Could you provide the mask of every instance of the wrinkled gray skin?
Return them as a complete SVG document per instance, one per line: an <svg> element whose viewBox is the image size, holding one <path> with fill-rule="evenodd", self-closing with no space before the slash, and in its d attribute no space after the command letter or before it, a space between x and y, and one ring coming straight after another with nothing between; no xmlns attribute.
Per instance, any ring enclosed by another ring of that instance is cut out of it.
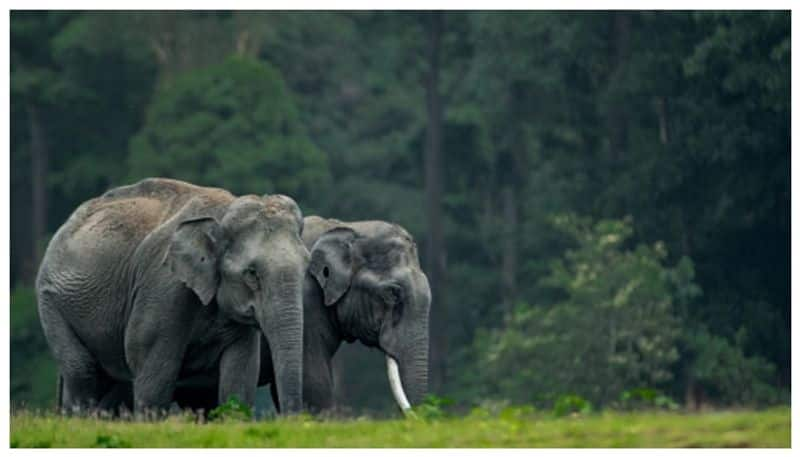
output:
<svg viewBox="0 0 800 457"><path fill-rule="evenodd" d="M314 413L333 407L332 359L342 341L360 341L365 345L378 348L398 362L402 385L412 405L418 404L427 392L429 338L428 328L431 293L427 278L420 268L416 246L408 232L399 226L381 221L344 222L311 216L305 218L303 240L311 252L311 262L304 282L303 393L305 408ZM184 388L176 394L182 407L211 409L216 405L213 388ZM275 387L273 366L268 355L273 349L267 340L261 338L262 361L259 385L271 384L273 400L280 411L285 408Z"/></svg>
<svg viewBox="0 0 800 457"><path fill-rule="evenodd" d="M253 404L260 365L260 339L263 335L274 346L269 365L277 367L277 394L289 413L302 408L302 292L301 288L309 257L300 236L303 220L295 201L282 195L235 197L225 190L195 186L181 181L154 178L114 189L81 205L53 237L44 256L36 282L39 311L45 335L61 371L59 406L69 412L75 408L114 408L132 387L135 412L169 407L178 378L190 378L198 373L213 373L218 387L214 395L220 401L234 394L247 403Z"/></svg>

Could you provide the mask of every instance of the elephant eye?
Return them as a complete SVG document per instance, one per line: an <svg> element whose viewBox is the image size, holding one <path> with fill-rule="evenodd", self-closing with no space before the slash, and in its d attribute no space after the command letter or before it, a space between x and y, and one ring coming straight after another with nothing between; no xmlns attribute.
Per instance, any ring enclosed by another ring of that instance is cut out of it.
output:
<svg viewBox="0 0 800 457"><path fill-rule="evenodd" d="M404 305L402 301L400 301L393 307L392 312L392 325L397 326L400 322L402 318L403 313Z"/></svg>
<svg viewBox="0 0 800 457"><path fill-rule="evenodd" d="M402 302L402 290L400 286L394 285L386 285L381 290L381 296L384 302L390 305L395 305Z"/></svg>
<svg viewBox="0 0 800 457"><path fill-rule="evenodd" d="M244 271L243 275L245 283L254 291L256 291L259 289L259 285L258 276L256 271L254 267L249 267Z"/></svg>

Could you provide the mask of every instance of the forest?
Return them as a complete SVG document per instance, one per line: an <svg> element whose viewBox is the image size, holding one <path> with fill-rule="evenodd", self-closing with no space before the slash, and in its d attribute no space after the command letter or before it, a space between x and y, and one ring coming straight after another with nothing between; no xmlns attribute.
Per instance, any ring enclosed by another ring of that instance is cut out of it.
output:
<svg viewBox="0 0 800 457"><path fill-rule="evenodd" d="M56 369L38 319L32 282L50 237L78 205L110 188L158 175L246 194L284 193L293 197L305 213L349 221L379 219L398 223L414 235L433 294L431 309L430 388L435 402L461 408L524 405L549 409L565 403L622 410L639 402L689 410L790 404L790 12L552 11L303 12L251 11L148 12L12 11L10 23L11 315L11 402L19 407L53 408L56 390ZM336 402L343 410L380 416L394 410L381 353L356 343L343 346L336 357Z"/></svg>

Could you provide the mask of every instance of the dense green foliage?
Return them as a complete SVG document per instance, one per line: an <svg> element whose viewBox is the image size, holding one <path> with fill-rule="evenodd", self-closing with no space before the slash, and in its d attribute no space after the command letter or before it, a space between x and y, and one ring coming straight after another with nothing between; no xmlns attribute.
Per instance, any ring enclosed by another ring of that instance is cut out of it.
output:
<svg viewBox="0 0 800 457"><path fill-rule="evenodd" d="M480 397L497 392L520 403L549 403L565 392L573 392L596 404L607 404L619 398L623 392L635 386L663 386L673 378L669 368L678 359L677 340L680 327L672 297L684 289L695 287L691 282L691 263L685 259L674 269L665 268L662 263L666 253L662 244L636 246L635 250L621 251L620 247L631 235L631 223L616 221L602 221L592 226L570 217L561 217L555 223L577 239L578 248L566 250L565 258L553 262L550 273L541 280L544 284L561 292L565 298L547 307L518 304L502 329L475 338L474 351L479 364L485 368L477 380L475 388Z"/></svg>
<svg viewBox="0 0 800 457"><path fill-rule="evenodd" d="M330 448L369 447L373 448L504 447L516 448L613 447L637 448L642 447L790 447L790 416L788 408L781 408L758 412L734 412L691 415L663 413L605 413L598 415L575 415L555 419L551 414L519 409L507 408L495 415L478 408L463 418L452 418L432 421L412 420L371 421L361 419L344 421L319 421L303 417L264 422L215 423L197 424L189 416L177 416L160 423L133 423L34 415L30 413L19 413L11 417L10 447L86 447L109 448L148 447L231 447L240 448L273 447Z"/></svg>
<svg viewBox="0 0 800 457"><path fill-rule="evenodd" d="M440 41L431 40L431 13L348 12L306 13L278 12L15 12L11 14L11 158L12 402L44 406L51 405L56 386L52 362L40 331L31 287L43 245L77 205L109 188L151 175L171 176L242 193L284 192L296 198L305 213L345 219L385 219L402 224L416 237L425 267L442 258L444 274L433 287L442 294L431 325L435 351L447 356L432 359L433 392L463 405L521 403L550 408L561 398L566 411L638 404L698 406L759 405L787 402L790 379L789 211L790 81L790 24L788 12L443 12ZM347 344L337 357L338 403L384 415L393 408L380 353ZM432 90L442 101L441 169L443 245L434 253L427 239L425 162L433 117L429 105ZM433 55L439 56L437 87L426 87Z"/></svg>
<svg viewBox="0 0 800 457"><path fill-rule="evenodd" d="M327 169L325 158L304 133L297 111L280 75L266 64L250 59L234 57L220 64L181 76L155 94L141 131L132 138L128 162L131 182L150 176L167 176L203 185L229 184L225 187L237 194L282 192L313 203L316 191L326 185Z"/></svg>

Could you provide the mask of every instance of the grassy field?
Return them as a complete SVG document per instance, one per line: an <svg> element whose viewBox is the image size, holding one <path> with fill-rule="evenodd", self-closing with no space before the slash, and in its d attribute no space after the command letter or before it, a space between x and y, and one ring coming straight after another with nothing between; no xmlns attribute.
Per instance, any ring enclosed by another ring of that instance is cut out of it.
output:
<svg viewBox="0 0 800 457"><path fill-rule="evenodd" d="M585 416L557 418L547 415L508 413L493 417L472 416L431 421L411 420L374 421L367 420L319 421L303 417L268 421L197 424L184 417L174 417L161 422L130 422L45 416L22 412L12 414L10 447L451 447L790 447L790 408L779 408L757 412L719 412L700 414L660 413L605 413Z"/></svg>

